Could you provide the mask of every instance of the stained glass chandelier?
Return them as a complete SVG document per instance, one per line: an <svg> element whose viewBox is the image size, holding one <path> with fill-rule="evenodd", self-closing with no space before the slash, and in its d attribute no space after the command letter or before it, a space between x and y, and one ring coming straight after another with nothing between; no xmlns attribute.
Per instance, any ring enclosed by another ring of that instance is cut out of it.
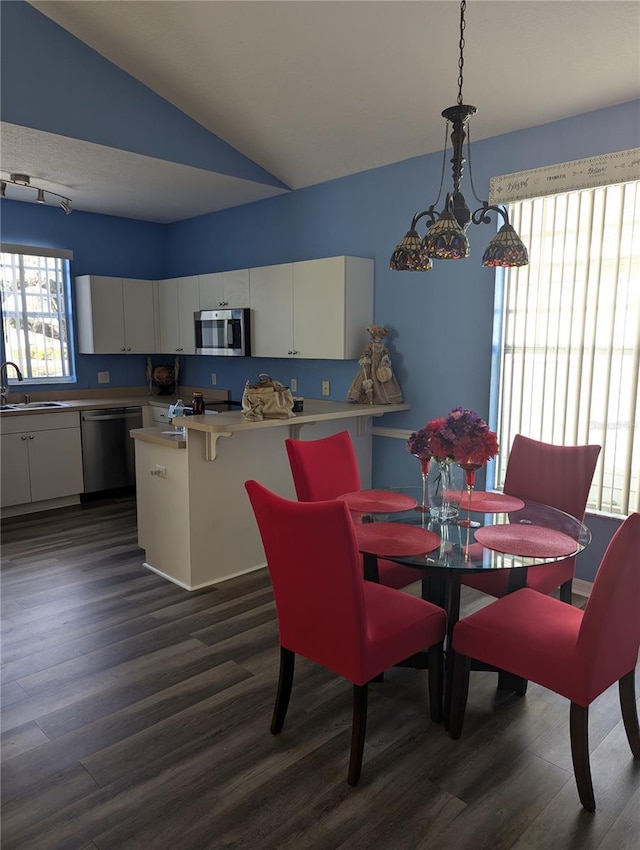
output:
<svg viewBox="0 0 640 850"><path fill-rule="evenodd" d="M491 221L489 213L494 212L502 217L503 225L488 246L483 256L482 265L486 267L514 267L528 265L528 251L509 221L508 214L502 207L491 205L477 196L473 183L468 125L477 108L463 102L464 41L466 0L462 0L460 7L460 23L458 93L456 105L446 108L441 114L446 119L445 144L440 186L436 200L429 208L414 215L409 230L394 250L390 263L391 270L408 271L429 271L432 267L432 259L463 259L469 256L470 247L466 232L469 223L487 224ZM440 200L444 179L449 126L451 130L453 188L447 194L442 210L438 212L436 208ZM467 156L469 160L469 178L473 197L481 206L471 213L460 187L465 161L463 153L465 139L467 139ZM422 239L415 227L422 218L427 218L430 222L425 235Z"/></svg>

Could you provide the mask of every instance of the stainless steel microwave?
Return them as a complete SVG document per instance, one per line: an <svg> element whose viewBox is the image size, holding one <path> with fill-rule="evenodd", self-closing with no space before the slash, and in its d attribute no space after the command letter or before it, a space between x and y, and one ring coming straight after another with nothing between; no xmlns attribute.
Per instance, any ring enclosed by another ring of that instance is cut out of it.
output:
<svg viewBox="0 0 640 850"><path fill-rule="evenodd" d="M249 308L232 309L199 311L194 314L195 324L196 354L227 356L250 356L250 312Z"/></svg>

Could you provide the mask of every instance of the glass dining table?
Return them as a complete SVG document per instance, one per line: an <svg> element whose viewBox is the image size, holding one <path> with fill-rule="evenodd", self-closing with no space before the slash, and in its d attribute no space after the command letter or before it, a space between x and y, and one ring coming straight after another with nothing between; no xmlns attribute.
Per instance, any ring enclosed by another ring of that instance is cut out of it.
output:
<svg viewBox="0 0 640 850"><path fill-rule="evenodd" d="M462 502L457 516L442 522L420 503L421 487L394 487L387 490L374 490L342 495L353 514L366 579L377 581L377 558L384 558L419 570L422 575L422 597L447 611L447 639L445 643L445 667L453 629L460 616L461 582L466 575L508 570L508 593L524 587L528 570L579 554L590 544L592 534L583 522L553 507L499 493L473 491L469 511L466 501ZM522 681L499 670L499 686L524 693ZM406 666L426 667L426 658L420 654L405 662ZM450 677L445 675L445 719L450 698Z"/></svg>

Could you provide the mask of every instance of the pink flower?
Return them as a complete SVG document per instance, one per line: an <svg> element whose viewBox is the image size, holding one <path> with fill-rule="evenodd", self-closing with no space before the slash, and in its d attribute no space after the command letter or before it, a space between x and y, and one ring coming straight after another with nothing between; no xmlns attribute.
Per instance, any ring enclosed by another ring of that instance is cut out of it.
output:
<svg viewBox="0 0 640 850"><path fill-rule="evenodd" d="M407 450L421 458L434 457L440 461L455 461L461 465L471 465L479 468L498 453L497 435L488 428L486 421L480 418L475 412L458 407L454 409L444 418L430 420L425 427L413 433L407 442Z"/></svg>

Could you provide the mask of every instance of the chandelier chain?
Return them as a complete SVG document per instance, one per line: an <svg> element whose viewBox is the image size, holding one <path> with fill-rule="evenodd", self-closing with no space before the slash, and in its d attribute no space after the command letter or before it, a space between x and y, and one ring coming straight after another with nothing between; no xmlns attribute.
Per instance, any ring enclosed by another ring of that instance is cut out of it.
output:
<svg viewBox="0 0 640 850"><path fill-rule="evenodd" d="M466 9L466 0L462 0L461 4L460 31L460 38L459 42L460 54L458 62L459 73L458 78L458 89L459 87L457 102L458 106L463 104L462 88L463 86L463 78L464 58L463 53L465 44L464 33L466 25L464 14Z"/></svg>

